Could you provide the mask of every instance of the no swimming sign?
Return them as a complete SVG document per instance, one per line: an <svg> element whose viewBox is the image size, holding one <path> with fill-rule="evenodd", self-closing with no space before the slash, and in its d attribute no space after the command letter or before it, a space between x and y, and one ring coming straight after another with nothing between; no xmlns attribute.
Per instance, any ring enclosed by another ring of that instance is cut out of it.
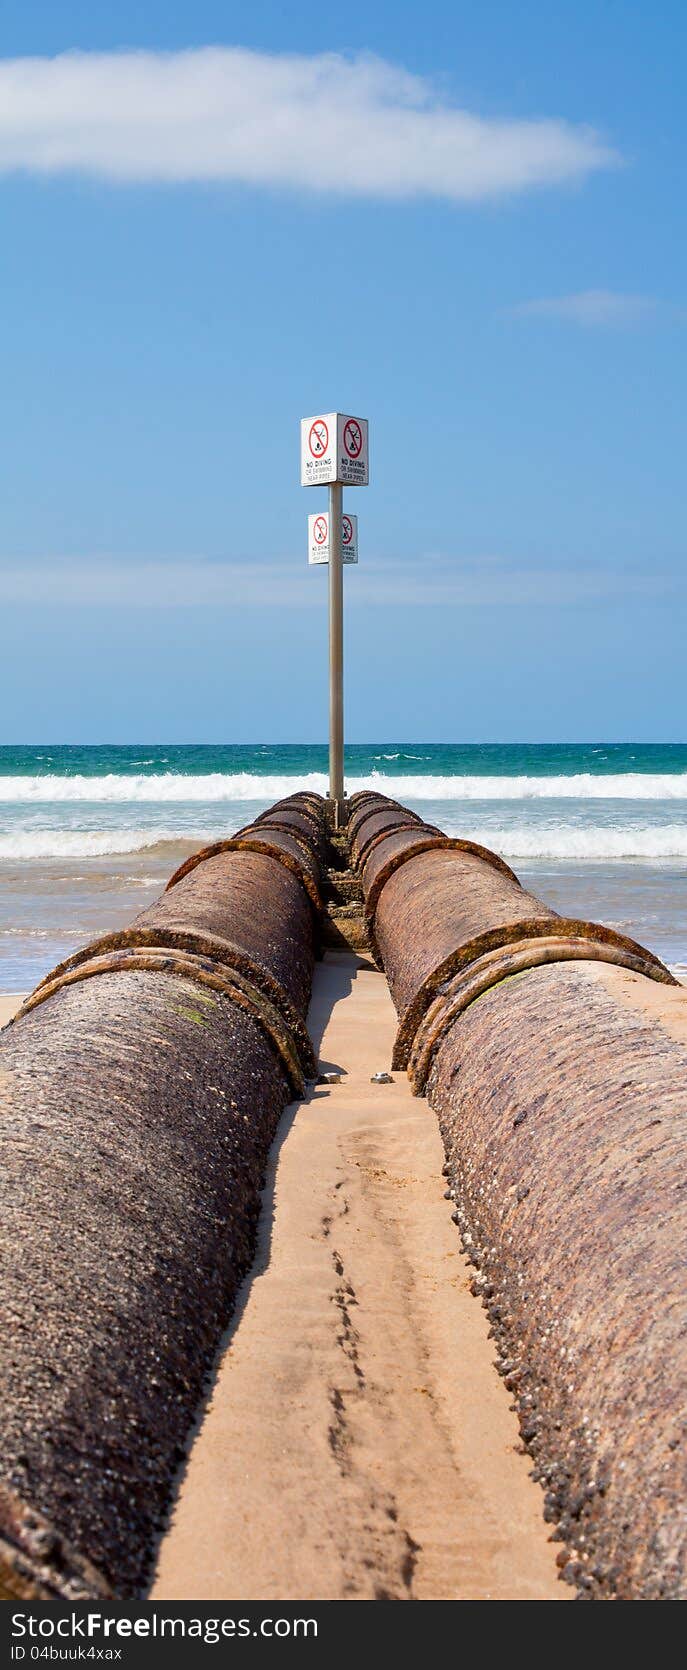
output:
<svg viewBox="0 0 687 1670"><path fill-rule="evenodd" d="M339 483L346 486L367 485L369 480L368 423L366 419L339 413L326 413L303 419L301 423L301 485L312 486Z"/></svg>

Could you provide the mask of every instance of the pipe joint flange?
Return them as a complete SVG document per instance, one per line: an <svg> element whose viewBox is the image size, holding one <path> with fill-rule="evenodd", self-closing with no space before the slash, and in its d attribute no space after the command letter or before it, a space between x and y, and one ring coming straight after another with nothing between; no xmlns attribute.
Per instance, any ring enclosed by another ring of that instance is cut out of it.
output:
<svg viewBox="0 0 687 1670"><path fill-rule="evenodd" d="M224 852L242 850L270 857L297 877L307 894L318 921L322 908L322 901L315 873L315 859L310 867L306 861L306 850L296 839L294 833L285 829L278 831L283 836L294 841L295 852L265 836L261 836L254 830L247 829L245 833L215 842L189 856L173 874L167 884L165 891L169 891L202 863Z"/></svg>
<svg viewBox="0 0 687 1670"><path fill-rule="evenodd" d="M363 873L362 877L365 900L364 908L370 934L374 934L374 918L381 893L390 877L408 861L426 851L438 849L470 854L489 864L516 884L518 879L503 859L489 849L469 840L448 837L427 824L416 835L412 829L405 828L388 831L379 836L365 854L362 867ZM406 837L408 842L385 857L382 850L386 841L392 842L396 838ZM366 868L376 852L380 866L366 888Z"/></svg>
<svg viewBox="0 0 687 1670"><path fill-rule="evenodd" d="M76 1551L66 1539L33 1508L20 1500L4 1486L0 1486L0 1600L22 1600L79 1603L95 1600L114 1600L114 1594L108 1582L91 1562Z"/></svg>
<svg viewBox="0 0 687 1670"><path fill-rule="evenodd" d="M66 987L103 974L140 971L171 974L184 978L227 997L255 1020L267 1037L278 1056L290 1086L297 1098L303 1095L305 1076L309 1076L312 1064L309 1060L306 1075L297 1042L282 1015L256 984L234 969L220 965L200 955L181 951L174 946L147 947L130 946L87 959L36 989L13 1017L16 1022Z"/></svg>
<svg viewBox="0 0 687 1670"><path fill-rule="evenodd" d="M548 963L577 959L608 962L631 969L659 982L674 985L679 984L657 957L633 940L603 925L578 919L556 918L553 932L543 934L541 918L522 921L488 932L455 949L424 983L401 1018L391 1062L395 1070L408 1069L412 1082L424 1087L436 1044L456 1016L482 993L516 973ZM459 1005L443 1025L444 1005L447 1001ZM459 1000L464 992L470 993L464 1003Z"/></svg>

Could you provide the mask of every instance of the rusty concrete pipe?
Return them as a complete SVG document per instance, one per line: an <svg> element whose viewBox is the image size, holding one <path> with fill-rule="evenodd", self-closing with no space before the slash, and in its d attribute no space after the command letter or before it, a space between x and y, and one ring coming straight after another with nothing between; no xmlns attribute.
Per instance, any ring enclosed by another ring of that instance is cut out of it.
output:
<svg viewBox="0 0 687 1670"><path fill-rule="evenodd" d="M609 964L651 978L655 978L645 950L629 939L611 933L605 938L601 925L572 919L560 919L552 924L550 933L536 932L518 939L497 937L500 942L473 956L459 971L443 983L425 1011L414 1035L406 1067L415 1094L423 1094L433 1060L454 1020L489 989L528 970L554 963L583 961Z"/></svg>
<svg viewBox="0 0 687 1670"><path fill-rule="evenodd" d="M255 850L230 844L226 850L205 854L172 885L126 929L113 931L70 956L40 983L24 1007L35 1007L45 992L95 958L123 950L159 949L209 959L221 969L236 972L252 982L275 1007L294 1036L305 1076L310 1076L315 1065L305 1023L315 947L312 902L300 869L286 867L271 850Z"/></svg>
<svg viewBox="0 0 687 1670"><path fill-rule="evenodd" d="M283 863L297 875L310 900L315 920L318 925L322 906L321 884L324 865L323 854L317 851L293 830L264 820L260 824L246 828L233 838L232 845L247 851L263 852Z"/></svg>
<svg viewBox="0 0 687 1670"><path fill-rule="evenodd" d="M350 835L354 820L366 805L374 803L380 807L391 804L388 797L382 795L379 791L367 790L361 790L350 796L347 801L348 816L346 826L347 833Z"/></svg>
<svg viewBox="0 0 687 1670"><path fill-rule="evenodd" d="M441 1126L457 1217L476 1272L473 1287L488 1309L506 1383L515 1396L523 1433L545 1492L544 1511L562 1545L563 1574L585 1598L687 1599L687 1322L684 1271L687 1219L684 1134L687 1115L687 1049L621 999L621 970L606 969L603 985L590 977L589 964L552 963L494 985L453 1018L432 1058L427 1089Z"/></svg>
<svg viewBox="0 0 687 1670"><path fill-rule="evenodd" d="M324 819L327 803L326 798L314 790L300 790L282 798L274 803L273 809L284 807L293 806L309 810L319 820Z"/></svg>
<svg viewBox="0 0 687 1670"><path fill-rule="evenodd" d="M303 799L293 798L281 801L261 812L253 822L258 823L266 819L272 822L283 822L285 827L291 826L301 830L316 848L320 846L325 827L325 801L318 807Z"/></svg>
<svg viewBox="0 0 687 1670"><path fill-rule="evenodd" d="M400 808L373 808L366 810L366 815L362 817L349 837L351 861L354 868L360 869L373 846L387 835L402 828L425 829L432 827L425 824L411 811Z"/></svg>
<svg viewBox="0 0 687 1670"><path fill-rule="evenodd" d="M223 853L239 850L258 853L275 860L297 877L309 897L316 920L322 908L321 889L321 867L317 856L291 831L282 827L262 823L247 827L232 837L214 842L188 857L174 873L167 884L168 891L205 862Z"/></svg>
<svg viewBox="0 0 687 1670"><path fill-rule="evenodd" d="M313 793L295 794L267 809L250 825L242 827L233 837L219 840L194 853L175 871L167 885L169 889L207 858L236 847L268 853L298 874L309 894L318 919L322 908L320 885L322 869L326 856L325 800Z"/></svg>
<svg viewBox="0 0 687 1670"><path fill-rule="evenodd" d="M376 946L374 927L377 903L390 876L407 862L425 851L442 849L471 853L497 869L517 884L517 878L503 859L477 843L441 834L432 826L420 824L407 826L396 826L383 832L368 846L361 863L361 874L366 921L372 943Z"/></svg>
<svg viewBox="0 0 687 1670"><path fill-rule="evenodd" d="M347 836L350 842L363 820L373 812L377 811L393 809L400 813L406 810L400 804L377 792L363 791L356 799L355 803L351 804L346 828Z"/></svg>
<svg viewBox="0 0 687 1670"><path fill-rule="evenodd" d="M347 838L351 844L358 831L367 818L379 812L397 812L403 821L408 818L415 820L417 815L399 803L377 792L366 791L358 797L356 803L350 813L346 827Z"/></svg>
<svg viewBox="0 0 687 1670"><path fill-rule="evenodd" d="M6 1182L7 1255L1 1290L0 1333L4 1377L0 1453L0 1595L74 1599L140 1593L204 1382L252 1253L264 1166L277 1121L313 1057L304 1024L313 962L313 912L303 884L284 864L265 854L234 848L198 865L120 936L108 936L60 966L0 1036L0 1099Z"/></svg>
<svg viewBox="0 0 687 1670"><path fill-rule="evenodd" d="M312 791L302 791L288 796L275 803L274 810L287 810L291 808L304 812L317 822L319 829L327 827L328 808L329 804L328 799Z"/></svg>
<svg viewBox="0 0 687 1670"><path fill-rule="evenodd" d="M115 1600L113 1591L100 1572L45 1520L19 1496L0 1485L0 1601L33 1600L84 1603L95 1598Z"/></svg>
<svg viewBox="0 0 687 1670"><path fill-rule="evenodd" d="M647 976L673 984L672 977L656 957L633 941L605 926L562 917L522 888L515 878L470 851L438 846L420 852L390 874L377 899L374 922L375 939L400 1018L394 1054L394 1067L407 1067L417 1029L434 998L450 977L498 946L545 937L554 927L556 935L588 942L592 957L595 945L615 949L619 963L633 957L628 966L639 967Z"/></svg>
<svg viewBox="0 0 687 1670"><path fill-rule="evenodd" d="M524 891L492 855L423 845L424 835L405 830L370 852L362 878L401 1022L396 1061L407 1064L415 1092L425 1090L439 1118L455 1212L475 1274L471 1285L488 1310L502 1374L517 1403L522 1433L545 1491L544 1513L561 1545L562 1574L586 1598L687 1598L687 1336L683 1252L687 1239L684 1138L687 1109L687 1051L660 1025L644 1018L623 999L623 969L633 969L637 980L675 981L651 952L599 925L560 917ZM593 973L590 961L612 965Z"/></svg>
<svg viewBox="0 0 687 1670"><path fill-rule="evenodd" d="M275 806L264 811L253 820L253 824L257 826L264 821L287 828L291 828L317 851L321 843L324 830L322 821L307 808L291 806Z"/></svg>
<svg viewBox="0 0 687 1670"><path fill-rule="evenodd" d="M317 861L322 867L326 861L327 847L327 834L322 820L317 820L307 811L300 808L285 807L270 810L264 813L248 828L257 831L263 828L281 829L293 835Z"/></svg>
<svg viewBox="0 0 687 1670"><path fill-rule="evenodd" d="M348 797L348 805L350 812L354 811L366 800L372 798L385 798L379 795L379 791L367 790L358 790Z"/></svg>
<svg viewBox="0 0 687 1670"><path fill-rule="evenodd" d="M279 801L259 815L259 817L277 817L283 814L295 813L309 820L314 839L319 840L327 825L327 802L323 797L312 794L300 794L287 797Z"/></svg>

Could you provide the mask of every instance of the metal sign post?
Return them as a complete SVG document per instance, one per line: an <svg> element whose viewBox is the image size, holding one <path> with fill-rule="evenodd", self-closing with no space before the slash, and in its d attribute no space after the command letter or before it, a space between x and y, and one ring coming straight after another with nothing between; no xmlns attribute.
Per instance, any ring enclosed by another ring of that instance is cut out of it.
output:
<svg viewBox="0 0 687 1670"><path fill-rule="evenodd" d="M342 487L340 483L332 483L329 487L329 763L330 795L336 806L338 824L338 810L344 799L344 729L343 702L343 572L341 542L342 524Z"/></svg>
<svg viewBox="0 0 687 1670"><path fill-rule="evenodd" d="M309 563L329 563L329 798L333 802L335 826L339 828L344 816L343 620L343 561L357 561L357 517L343 517L343 485L367 485L369 477L367 420L340 413L327 413L301 421L301 484L307 486L327 485L329 489L329 515L309 517Z"/></svg>

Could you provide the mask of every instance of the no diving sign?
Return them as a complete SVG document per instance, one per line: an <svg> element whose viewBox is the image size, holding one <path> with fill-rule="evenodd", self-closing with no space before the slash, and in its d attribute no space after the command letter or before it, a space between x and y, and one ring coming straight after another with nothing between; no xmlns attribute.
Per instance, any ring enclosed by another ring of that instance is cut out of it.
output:
<svg viewBox="0 0 687 1670"><path fill-rule="evenodd" d="M308 517L308 560L310 565L329 564L329 515L326 511ZM342 562L347 563L358 563L358 547L357 516L346 513L342 518Z"/></svg>
<svg viewBox="0 0 687 1670"><path fill-rule="evenodd" d="M317 463L329 453L329 426L325 418L318 418L311 423L308 436L308 449L311 456Z"/></svg>
<svg viewBox="0 0 687 1670"><path fill-rule="evenodd" d="M336 482L349 486L367 485L369 480L368 423L366 419L339 413L327 413L304 419L301 423L301 484L306 486L328 484Z"/></svg>
<svg viewBox="0 0 687 1670"><path fill-rule="evenodd" d="M347 459L355 462L361 457L363 446L363 437L361 421L353 418L347 418L343 430L343 446Z"/></svg>

